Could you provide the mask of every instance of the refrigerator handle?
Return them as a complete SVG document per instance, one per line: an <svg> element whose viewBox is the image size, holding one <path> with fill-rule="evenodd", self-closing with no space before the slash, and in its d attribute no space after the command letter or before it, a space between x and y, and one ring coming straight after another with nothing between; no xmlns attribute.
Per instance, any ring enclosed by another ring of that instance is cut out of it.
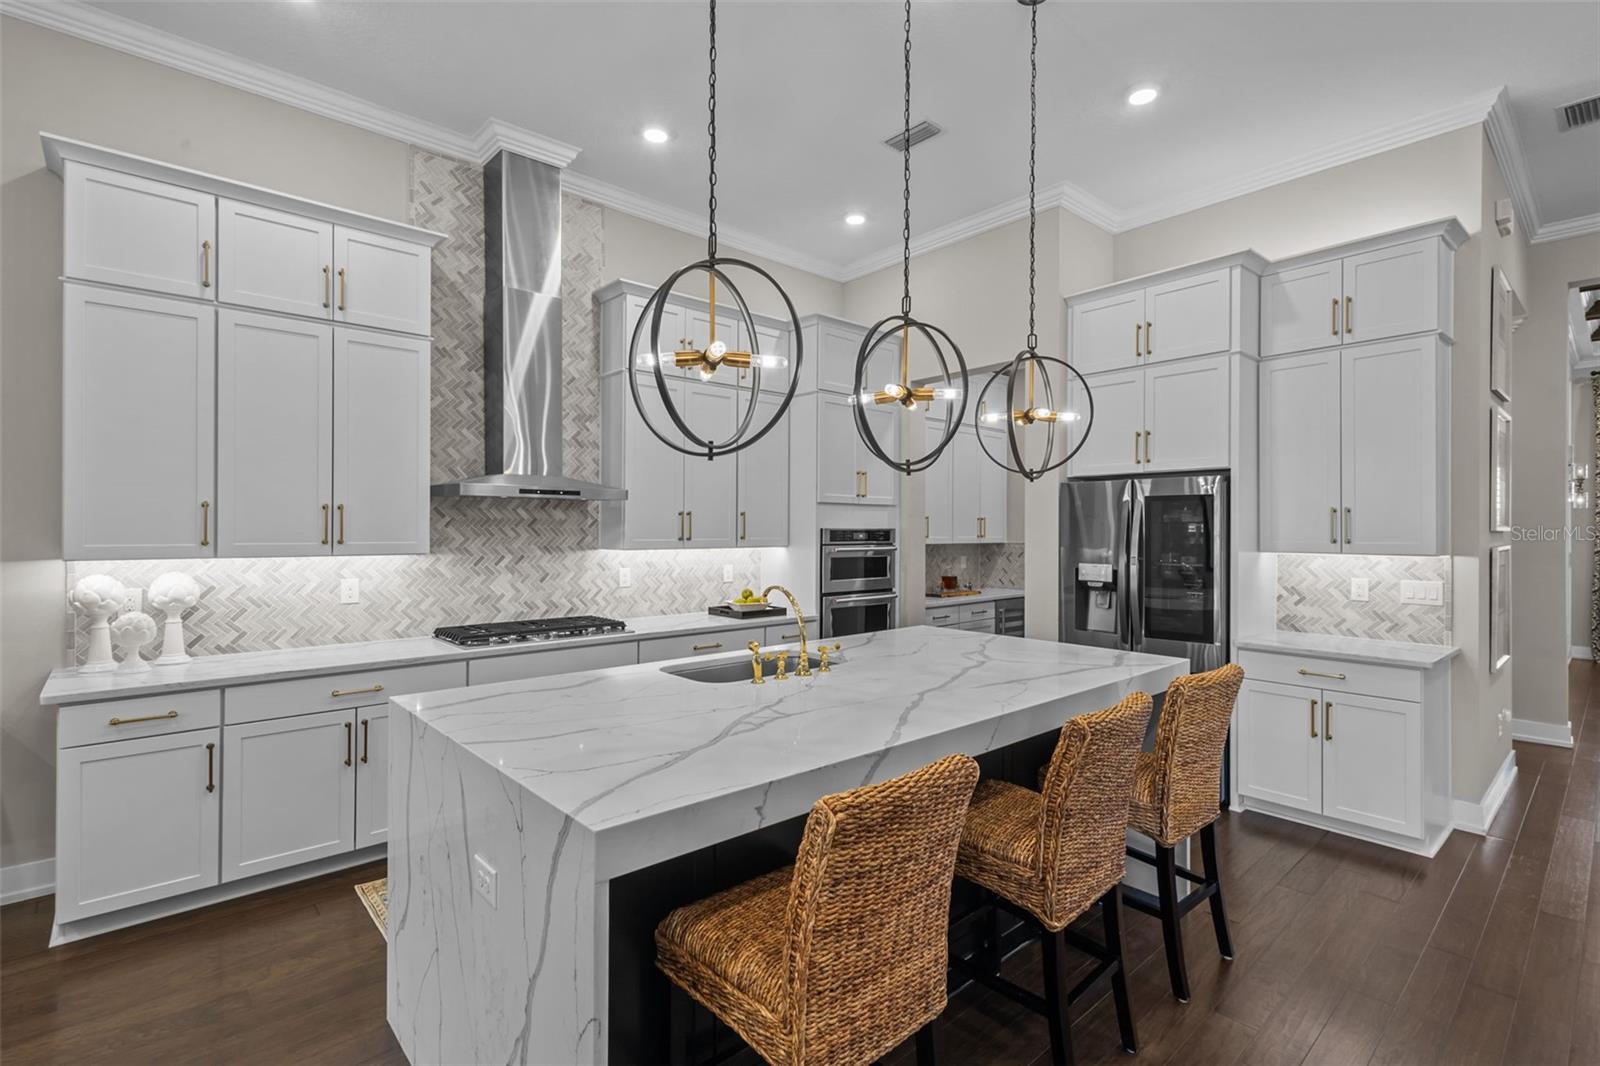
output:
<svg viewBox="0 0 1600 1066"><path fill-rule="evenodd" d="M1143 641L1141 607L1143 600L1141 554L1143 546L1144 494L1139 481L1131 481L1130 486L1130 517L1128 523L1128 545L1126 553L1128 572L1125 599L1127 606L1128 634L1125 644L1131 651L1141 650Z"/></svg>

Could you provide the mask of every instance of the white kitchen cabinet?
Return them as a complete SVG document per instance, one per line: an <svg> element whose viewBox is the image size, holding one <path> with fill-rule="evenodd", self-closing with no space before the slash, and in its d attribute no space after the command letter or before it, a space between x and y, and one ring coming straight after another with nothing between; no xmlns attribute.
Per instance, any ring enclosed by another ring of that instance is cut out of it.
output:
<svg viewBox="0 0 1600 1066"><path fill-rule="evenodd" d="M1227 352L1232 346L1232 323L1231 270L1221 269L1173 278L1145 288L1146 322L1145 350L1147 361L1154 362Z"/></svg>
<svg viewBox="0 0 1600 1066"><path fill-rule="evenodd" d="M1143 357L1143 330L1146 319L1146 291L1142 288L1069 303L1069 360L1080 373L1088 374L1134 365Z"/></svg>
<svg viewBox="0 0 1600 1066"><path fill-rule="evenodd" d="M1340 352L1334 349L1263 361L1260 368L1260 536L1263 550L1290 552L1339 552L1338 533L1341 490L1340 457L1340 408L1332 399L1340 394Z"/></svg>
<svg viewBox="0 0 1600 1066"><path fill-rule="evenodd" d="M1145 390L1145 369L1136 369L1086 376L1093 399L1093 421L1082 447L1068 464L1067 473L1074 477L1091 477L1115 474L1135 473L1142 469Z"/></svg>
<svg viewBox="0 0 1600 1066"><path fill-rule="evenodd" d="M1441 329L1440 258L1438 240L1421 240L1344 257L1342 264L1344 311L1342 318L1343 343L1349 344Z"/></svg>
<svg viewBox="0 0 1600 1066"><path fill-rule="evenodd" d="M906 476L903 472L890 468L871 452L861 439L852 420L849 428L855 443L856 460L862 471L862 494L857 503L868 505L894 506L898 505L900 480ZM901 410L896 404L881 408L868 408L865 412L867 421L880 446L893 461L901 455L900 441L900 422Z"/></svg>
<svg viewBox="0 0 1600 1066"><path fill-rule="evenodd" d="M1443 347L1433 335L1345 348L1341 354L1341 397L1342 549L1359 554L1438 554L1446 549L1444 403L1446 388Z"/></svg>
<svg viewBox="0 0 1600 1066"><path fill-rule="evenodd" d="M951 543L954 539L954 493L957 443L963 432L958 428L950 444L935 463L924 471L925 542L934 544ZM939 443L945 428L943 419L930 417L925 421L924 454Z"/></svg>
<svg viewBox="0 0 1600 1066"><path fill-rule="evenodd" d="M219 871L220 729L211 728L61 749L57 757L57 837L55 909L58 924L216 886Z"/></svg>
<svg viewBox="0 0 1600 1066"><path fill-rule="evenodd" d="M1416 836L1422 831L1421 782L1422 707L1418 703L1358 694L1323 692L1322 812L1330 817L1406 836Z"/></svg>
<svg viewBox="0 0 1600 1066"><path fill-rule="evenodd" d="M766 630L761 624L750 627L679 636L664 636L640 640L638 648L638 662L645 663L695 657L704 657L735 652L747 652L749 641L763 641Z"/></svg>
<svg viewBox="0 0 1600 1066"><path fill-rule="evenodd" d="M358 849L386 842L389 822L388 806L389 724L388 708L386 704L360 708L356 712L355 819L354 848Z"/></svg>
<svg viewBox="0 0 1600 1066"><path fill-rule="evenodd" d="M808 316L800 321L804 332L805 357L810 368L802 367L801 389L828 392L848 396L853 389L856 361L866 332L863 326L822 316Z"/></svg>
<svg viewBox="0 0 1600 1066"><path fill-rule="evenodd" d="M1144 370L1144 433L1141 470L1147 473L1220 468L1229 466L1230 412L1229 359L1226 355L1173 363L1154 364Z"/></svg>
<svg viewBox="0 0 1600 1066"><path fill-rule="evenodd" d="M789 544L789 501L790 423L787 415L755 444L737 453L738 544L747 547L783 546ZM768 423L777 411L782 400L776 396L762 396L752 417L753 425Z"/></svg>
<svg viewBox="0 0 1600 1066"><path fill-rule="evenodd" d="M211 301L215 298L217 275L216 197L208 193L71 161L64 166L64 277Z"/></svg>
<svg viewBox="0 0 1600 1066"><path fill-rule="evenodd" d="M332 537L334 376L333 326L224 308L218 312L217 385L217 552L224 557L330 555Z"/></svg>
<svg viewBox="0 0 1600 1066"><path fill-rule="evenodd" d="M682 455L657 439L641 418L630 394L627 375L615 374L604 379L605 442L602 448L602 479L608 484L625 486L629 493L627 501L608 501L601 504L602 545L611 548L655 549L680 547L684 535ZM637 374L640 400L652 425L678 439L651 374ZM683 381L669 379L667 390L681 410Z"/></svg>
<svg viewBox="0 0 1600 1066"><path fill-rule="evenodd" d="M1236 714L1239 790L1242 796L1314 813L1322 811L1322 745L1320 737L1320 693L1316 689L1246 679L1239 694Z"/></svg>
<svg viewBox="0 0 1600 1066"><path fill-rule="evenodd" d="M218 252L217 297L221 302L305 317L326 319L332 316L333 298L334 225L317 219L224 198L217 205Z"/></svg>
<svg viewBox="0 0 1600 1066"><path fill-rule="evenodd" d="M1341 339L1343 277L1341 261L1336 258L1265 274L1261 283L1261 340L1263 357L1272 356L1337 345Z"/></svg>
<svg viewBox="0 0 1600 1066"><path fill-rule="evenodd" d="M895 506L898 502L899 489L898 480L904 475L886 465L870 451L860 437L855 422L855 406L847 395L821 394L817 407L817 469L818 503ZM899 409L871 407L864 413L880 445L892 459L899 456Z"/></svg>
<svg viewBox="0 0 1600 1066"><path fill-rule="evenodd" d="M738 328L739 348L760 355L776 356L785 361L785 366L763 368L761 375L762 396L777 401L784 395L788 388L793 369L792 364L793 355L789 341L789 332L757 322L755 336L751 337L745 323L741 321ZM738 382L747 387L751 377L751 371L741 369L738 373Z"/></svg>
<svg viewBox="0 0 1600 1066"><path fill-rule="evenodd" d="M223 727L223 814L221 877L226 882L350 851L355 845L356 711L341 709Z"/></svg>
<svg viewBox="0 0 1600 1066"><path fill-rule="evenodd" d="M979 539L1004 542L1008 539L1008 474L990 458L990 454L1006 459L1009 446L1006 433L980 431L973 435L979 446L978 455L979 462L978 489ZM982 448L986 442L989 455Z"/></svg>
<svg viewBox="0 0 1600 1066"><path fill-rule="evenodd" d="M216 555L217 510L215 506L216 336L214 307L189 301L68 284L63 292L63 551L65 559L190 558Z"/></svg>
<svg viewBox="0 0 1600 1066"><path fill-rule="evenodd" d="M431 253L428 246L336 225L333 234L333 273L334 319L344 323L424 335L430 333L431 313Z"/></svg>
<svg viewBox="0 0 1600 1066"><path fill-rule="evenodd" d="M685 512L685 544L696 547L731 547L737 544L737 457L737 453L710 460L700 456L682 456L683 508ZM684 386L683 417L692 429L719 444L731 438L737 426L739 392L690 379Z"/></svg>
<svg viewBox="0 0 1600 1066"><path fill-rule="evenodd" d="M637 664L638 660L638 643L634 641L621 641L573 648L550 648L471 660L467 665L467 683L472 686Z"/></svg>
<svg viewBox="0 0 1600 1066"><path fill-rule="evenodd" d="M409 554L427 553L429 541L429 343L425 340L341 328L334 331L334 504L331 519L334 555Z"/></svg>
<svg viewBox="0 0 1600 1066"><path fill-rule="evenodd" d="M957 430L944 455L925 474L925 505L927 509L927 538L930 543L974 543L1007 540L1008 474L983 453L978 433L968 425ZM984 437L991 453L1004 458L1007 454L1006 433L985 430ZM931 449L942 429L942 421L930 420L927 430Z"/></svg>

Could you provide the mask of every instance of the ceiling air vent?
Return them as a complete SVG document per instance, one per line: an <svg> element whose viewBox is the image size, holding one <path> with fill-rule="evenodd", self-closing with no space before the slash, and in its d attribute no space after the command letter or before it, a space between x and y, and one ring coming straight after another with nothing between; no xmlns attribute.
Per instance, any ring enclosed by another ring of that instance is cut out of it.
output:
<svg viewBox="0 0 1600 1066"><path fill-rule="evenodd" d="M1560 129L1564 131L1595 123L1600 121L1600 95L1565 105L1557 108L1558 124Z"/></svg>
<svg viewBox="0 0 1600 1066"><path fill-rule="evenodd" d="M924 120L911 127L909 137L909 145L913 147L939 134L942 130L937 124ZM904 152L907 139L904 132L899 132L882 142L896 152Z"/></svg>

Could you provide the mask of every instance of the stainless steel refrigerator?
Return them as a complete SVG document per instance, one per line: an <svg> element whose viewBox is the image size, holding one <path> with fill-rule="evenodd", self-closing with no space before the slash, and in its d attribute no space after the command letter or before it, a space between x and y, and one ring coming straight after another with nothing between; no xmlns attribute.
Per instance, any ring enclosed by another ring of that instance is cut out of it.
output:
<svg viewBox="0 0 1600 1066"><path fill-rule="evenodd" d="M1154 477L1070 480L1061 488L1061 632L1063 641L1186 658L1195 672L1217 668L1228 661L1229 606L1228 599L1228 476L1225 472Z"/></svg>

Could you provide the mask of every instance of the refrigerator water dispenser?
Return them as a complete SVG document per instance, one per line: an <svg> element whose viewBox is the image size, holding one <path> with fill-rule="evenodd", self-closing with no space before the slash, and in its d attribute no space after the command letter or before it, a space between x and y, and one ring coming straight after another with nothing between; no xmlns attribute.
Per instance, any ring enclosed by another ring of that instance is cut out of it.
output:
<svg viewBox="0 0 1600 1066"><path fill-rule="evenodd" d="M1089 631L1114 633L1118 631L1117 593L1115 572L1112 564L1078 563L1076 570L1076 622L1078 628Z"/></svg>

